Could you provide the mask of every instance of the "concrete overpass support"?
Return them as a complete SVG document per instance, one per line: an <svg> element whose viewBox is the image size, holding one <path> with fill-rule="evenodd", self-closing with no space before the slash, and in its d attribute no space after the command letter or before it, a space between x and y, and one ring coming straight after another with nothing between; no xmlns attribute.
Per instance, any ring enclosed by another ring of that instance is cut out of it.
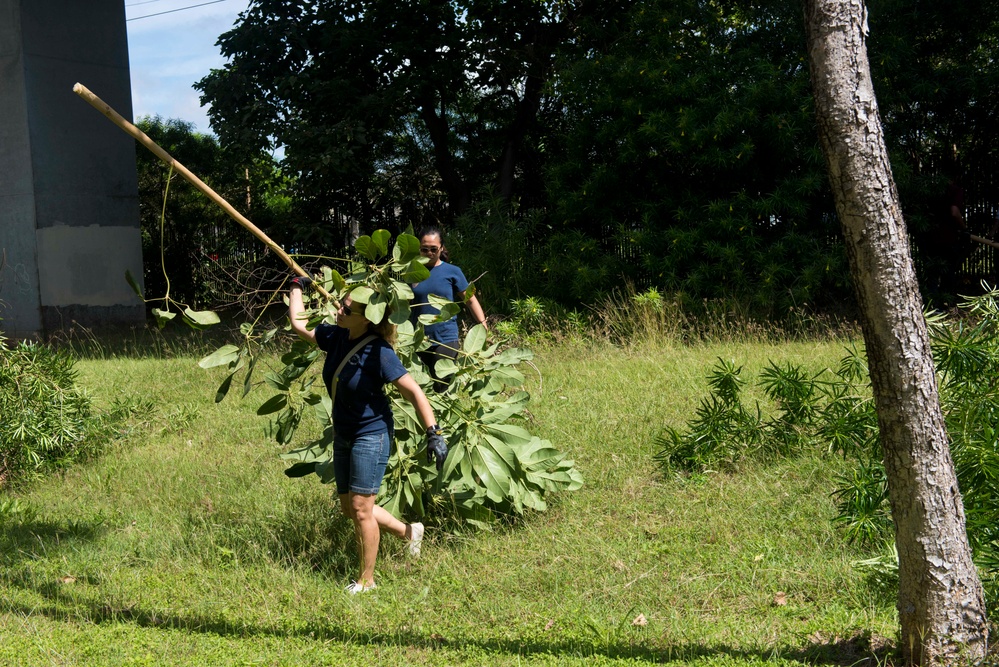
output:
<svg viewBox="0 0 999 667"><path fill-rule="evenodd" d="M124 281L126 268L141 282L142 264L134 141L73 93L72 86L79 80L128 118L132 116L124 0L0 0L0 263L0 327L7 336L29 336L74 325L92 326L143 322L146 309Z"/></svg>

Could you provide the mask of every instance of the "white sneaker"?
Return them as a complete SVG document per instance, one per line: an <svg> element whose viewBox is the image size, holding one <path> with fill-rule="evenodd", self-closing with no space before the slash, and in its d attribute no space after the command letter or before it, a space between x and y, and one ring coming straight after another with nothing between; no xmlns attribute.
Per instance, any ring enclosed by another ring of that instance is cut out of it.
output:
<svg viewBox="0 0 999 667"><path fill-rule="evenodd" d="M344 589L349 595L355 595L359 593L363 593L374 589L378 586L373 582L369 584L362 584L359 582L353 582Z"/></svg>
<svg viewBox="0 0 999 667"><path fill-rule="evenodd" d="M413 557L420 557L422 544L425 528L422 523L414 523L410 525L410 532L411 536L407 547L408 549L408 553Z"/></svg>

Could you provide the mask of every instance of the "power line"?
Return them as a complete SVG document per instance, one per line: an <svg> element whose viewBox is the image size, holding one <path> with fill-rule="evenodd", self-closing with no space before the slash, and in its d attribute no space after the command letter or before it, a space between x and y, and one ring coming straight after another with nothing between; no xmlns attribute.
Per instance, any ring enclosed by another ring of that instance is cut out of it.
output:
<svg viewBox="0 0 999 667"><path fill-rule="evenodd" d="M166 11L132 18L126 19L126 22L163 15L195 8L219 3L229 1L227 0L211 0L213 1ZM156 0L147 0L151 2Z"/></svg>
<svg viewBox="0 0 999 667"><path fill-rule="evenodd" d="M129 7L141 5L148 4L161 1L162 0L141 0L143 1L126 4L125 7Z"/></svg>

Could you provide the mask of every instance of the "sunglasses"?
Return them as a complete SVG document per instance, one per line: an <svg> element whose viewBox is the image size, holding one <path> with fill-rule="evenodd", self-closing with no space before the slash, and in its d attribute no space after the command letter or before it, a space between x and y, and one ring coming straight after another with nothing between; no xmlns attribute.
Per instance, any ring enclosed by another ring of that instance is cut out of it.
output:
<svg viewBox="0 0 999 667"><path fill-rule="evenodd" d="M342 303L341 308L342 313L346 316L351 316L353 313L351 306Z"/></svg>
<svg viewBox="0 0 999 667"><path fill-rule="evenodd" d="M420 249L421 253L434 254L440 250L440 246L421 246Z"/></svg>

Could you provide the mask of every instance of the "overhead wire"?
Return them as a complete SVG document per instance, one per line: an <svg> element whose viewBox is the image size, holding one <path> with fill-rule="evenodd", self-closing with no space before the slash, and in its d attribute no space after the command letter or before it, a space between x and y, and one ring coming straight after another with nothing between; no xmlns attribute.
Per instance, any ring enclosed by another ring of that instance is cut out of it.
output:
<svg viewBox="0 0 999 667"><path fill-rule="evenodd" d="M147 18L183 11L196 8L228 1L230 0L212 0L212 1L189 6L141 16L126 19L126 22ZM156 0L145 0L148 2L152 2ZM144 3L135 3L139 5Z"/></svg>

